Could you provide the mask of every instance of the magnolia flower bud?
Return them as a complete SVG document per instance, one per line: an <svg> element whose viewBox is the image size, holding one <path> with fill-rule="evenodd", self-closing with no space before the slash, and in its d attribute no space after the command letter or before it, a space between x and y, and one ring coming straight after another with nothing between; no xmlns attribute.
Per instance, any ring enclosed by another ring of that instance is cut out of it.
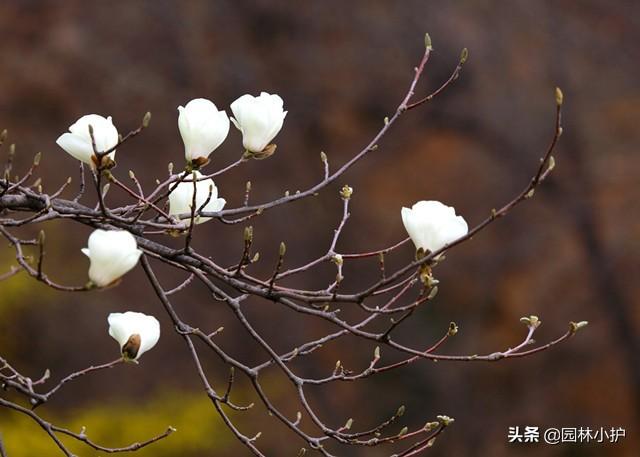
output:
<svg viewBox="0 0 640 457"><path fill-rule="evenodd" d="M437 201L420 201L413 205L411 209L402 207L401 214L403 223L408 233L415 245L416 249L422 248L425 251L435 252L451 242L464 235L468 232L468 227L466 222L462 216L456 216L454 207L449 207Z"/></svg>
<svg viewBox="0 0 640 457"><path fill-rule="evenodd" d="M96 285L100 287L105 287L113 283L130 270L136 265L142 252L137 246L136 241L132 234L127 231L119 230L108 230L97 229L90 236L88 242L88 248L83 248L82 252L90 258L89 278Z"/></svg>
<svg viewBox="0 0 640 457"><path fill-rule="evenodd" d="M218 111L214 103L206 99L200 98L189 101L185 107L178 107L179 114L178 121L178 126L185 148L185 159L190 162L195 162L201 165L207 162L209 156L227 137L230 125L228 116L225 111Z"/></svg>
<svg viewBox="0 0 640 457"><path fill-rule="evenodd" d="M203 175L199 172L195 171L196 183L196 199L195 211L198 211L206 201L207 203L200 211L207 212L214 212L221 211L224 207L227 201L223 198L218 198L218 190L213 180L209 179L199 180ZM182 182L178 184L169 196L170 209L168 214L176 216L184 214L191 214L192 208L194 187L193 175L188 177ZM212 218L196 216L193 221L197 224L205 222ZM190 219L183 219L182 222L190 223Z"/></svg>
<svg viewBox="0 0 640 457"><path fill-rule="evenodd" d="M96 152L100 153L109 150L118 144L119 139L118 132L112 121L110 116L106 118L96 114L84 115L77 121L69 127L69 133L62 134L56 141L59 146L76 159L95 167L95 163L93 159L94 153L91 136L89 132L89 125L92 129ZM115 156L115 150L106 156L113 161Z"/></svg>
<svg viewBox="0 0 640 457"><path fill-rule="evenodd" d="M158 321L155 317L136 312L129 311L124 313L112 313L108 315L109 335L115 339L118 343L123 357L126 361L135 361L145 352L154 347L158 341L160 336L160 326Z"/></svg>
<svg viewBox="0 0 640 457"><path fill-rule="evenodd" d="M283 101L281 97L275 94L270 94L263 92L257 97L247 94L240 97L231 104L231 109L234 116L230 119L238 129L242 132L243 138L243 145L246 150L255 153L262 152L269 144L282 128L283 122L287 112L283 110Z"/></svg>

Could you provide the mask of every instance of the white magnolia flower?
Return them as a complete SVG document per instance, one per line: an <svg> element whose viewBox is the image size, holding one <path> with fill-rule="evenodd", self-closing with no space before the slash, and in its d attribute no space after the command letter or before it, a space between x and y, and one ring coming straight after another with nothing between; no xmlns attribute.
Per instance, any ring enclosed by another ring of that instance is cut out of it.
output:
<svg viewBox="0 0 640 457"><path fill-rule="evenodd" d="M63 134L57 139L56 143L68 153L76 159L95 167L95 163L92 159L94 152L92 144L91 136L89 132L89 124L93 129L93 135L97 152L104 152L117 145L119 139L118 132L112 121L110 116L106 118L96 114L84 115L77 121L69 127L69 132ZM115 154L115 150L107 156L114 161Z"/></svg>
<svg viewBox="0 0 640 457"><path fill-rule="evenodd" d="M240 97L231 104L231 109L234 116L230 119L238 129L242 132L243 138L243 145L245 149L251 152L258 153L265 149L281 129L287 112L283 110L283 101L281 97L275 94L270 94L263 92L257 97L247 94Z"/></svg>
<svg viewBox="0 0 640 457"><path fill-rule="evenodd" d="M159 339L160 335L160 325L158 321L155 317L136 312L129 311L124 313L112 313L108 315L109 335L115 339L118 343L122 354L125 359L129 361L138 359L142 354L155 346Z"/></svg>
<svg viewBox="0 0 640 457"><path fill-rule="evenodd" d="M221 211L224 207L227 201L223 198L218 198L218 189L212 179L197 180L203 177L200 172L195 171L196 181L196 200L195 211L199 210L206 201L206 204L201 211L206 212L214 212ZM169 196L169 201L170 205L169 214L176 216L183 214L190 214L193 200L194 185L192 175L176 186ZM197 224L205 222L212 218L196 216L193 221ZM181 221L189 224L191 219L182 219Z"/></svg>
<svg viewBox="0 0 640 457"><path fill-rule="evenodd" d="M230 126L229 118L224 110L218 111L214 103L206 99L200 98L189 101L185 107L178 107L179 114L178 121L178 126L185 148L185 156L188 161L193 161L199 159L204 163L208 157L227 137Z"/></svg>
<svg viewBox="0 0 640 457"><path fill-rule="evenodd" d="M82 252L90 258L89 278L96 285L100 287L104 287L111 284L133 268L137 263L142 252L137 246L136 241L132 234L127 231L119 230L108 230L96 229L90 236L88 242L88 248L83 248Z"/></svg>
<svg viewBox="0 0 640 457"><path fill-rule="evenodd" d="M456 216L455 209L445 205L438 201L420 201L413 205L411 209L402 207L401 214L404 226L415 245L417 250L421 248L425 251L435 252L451 242L464 235L468 232L468 227L466 222L462 216Z"/></svg>

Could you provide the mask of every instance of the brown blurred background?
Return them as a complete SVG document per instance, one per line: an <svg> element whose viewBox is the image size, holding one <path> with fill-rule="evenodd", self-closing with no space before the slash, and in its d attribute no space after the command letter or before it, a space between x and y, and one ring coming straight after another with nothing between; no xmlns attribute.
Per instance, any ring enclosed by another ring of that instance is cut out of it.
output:
<svg viewBox="0 0 640 457"><path fill-rule="evenodd" d="M422 347L440 337L450 320L459 323L461 333L442 350L448 353L488 353L514 345L524 336L519 317L535 313L544 321L537 338L542 343L564 332L569 320L589 320L588 328L568 343L530 358L494 363L421 363L356 384L313 390L312 400L326 420L337 426L351 416L362 429L407 404L406 423L418 425L440 413L456 417L456 423L430 451L433 456L639 456L640 384L639 245L638 154L640 7L634 1L287 1L61 1L11 1L0 3L0 126L8 128L24 169L36 151L42 151L44 188L52 192L69 176L77 177L77 164L53 143L80 115L93 112L112 116L121 133L135 127L148 109L154 114L150 129L117 152L119 176L133 169L148 188L165 175L168 161L180 166L184 158L176 123L177 107L195 97L207 97L223 108L243 93L273 92L281 95L289 112L273 158L249 163L216 181L231 208L241 203L245 180L253 181L255 203L310 186L322 176L318 151L325 150L335 168L367 143L401 99L423 49L423 32L429 31L436 49L417 94L425 94L447 78L465 45L471 55L459 81L433 102L404 116L375 152L317 198L269 212L253 224L262 261L255 273L271 272L280 240L288 242L288 265L297 265L324 252L340 215L339 187L346 182L355 188L351 217L338 249L351 252L381 248L404 238L399 209L421 199L438 199L452 205L473 225L525 186L553 132L554 86L562 86L565 96L564 133L557 152L557 169L531 200L457 250L436 271L442 285L437 299L402 329L402 340ZM74 370L115 358L117 348L106 332L106 314L131 309L157 314L163 325L163 338L138 366L123 366L74 382L39 413L76 430L86 424L90 437L113 446L148 437L172 424L179 432L138 456L245 456L249 452L229 436L202 393L191 363L139 267L116 288L101 292L73 295L50 291L21 274L0 285L0 352L33 378L48 367L56 379ZM209 301L206 291L197 284L175 298L179 312L205 330L226 326L220 340L232 354L254 363L265 357L222 307ZM628 435L619 444L507 445L508 426L625 426ZM47 270L62 283L81 284L86 280L87 260L80 254L90 230L74 223L46 224L48 247ZM328 330L324 325L259 301L248 304L249 316L280 351ZM31 420L0 409L0 429L11 457L57 455L57 449ZM263 431L260 443L268 456L295 455L302 444L256 406L254 414L234 416L247 434ZM236 263L241 251L241 229L212 222L198 227L195 246L223 264ZM373 347L355 340L345 340L296 365L305 374L328 374L338 358L354 369L367 365ZM270 393L292 415L298 409L291 389L274 371L266 381ZM241 151L240 135L233 128L226 142L212 157L211 171L235 160ZM346 270L347 288L361 287L373 278L376 266L365 263ZM289 283L320 288L332 275L330 268ZM206 362L214 384L222 389L227 372L214 360ZM338 455L375 457L390 454L377 449L339 449ZM182 279L162 269L162 279L169 288ZM238 396L253 402L249 385L238 384ZM4 272L13 260L9 248L0 254ZM409 247L396 254L396 265L413 255ZM115 191L108 196L113 205L126 199ZM79 455L95 455L82 446Z"/></svg>

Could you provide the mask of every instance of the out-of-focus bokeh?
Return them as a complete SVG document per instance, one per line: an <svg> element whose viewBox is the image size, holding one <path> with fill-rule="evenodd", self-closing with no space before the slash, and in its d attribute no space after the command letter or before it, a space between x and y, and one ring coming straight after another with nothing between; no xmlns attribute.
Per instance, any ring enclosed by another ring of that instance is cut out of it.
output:
<svg viewBox="0 0 640 457"><path fill-rule="evenodd" d="M464 46L471 54L460 79L436 100L404 116L375 152L317 198L272 210L253 222L261 263L254 271L266 275L272 269L280 240L286 240L291 267L324 253L340 214L339 187L346 182L355 188L350 219L338 249L349 252L379 249L405 237L399 209L421 199L438 199L454 206L474 225L526 185L552 135L556 84L565 91L564 132L556 156L557 168L532 199L450 254L435 275L442 281L438 297L401 330L403 341L426 346L440 337L450 320L458 323L461 332L442 350L447 353L489 353L518 343L526 330L517 319L533 313L543 320L537 339L544 342L564 332L570 320L589 320L589 327L568 343L530 358L490 363L420 363L358 383L346 383L312 391L312 401L323 417L336 426L353 416L355 428L366 428L406 403L406 423L415 425L445 413L457 420L429 452L436 456L636 456L640 415L639 199L640 7L634 1L315 1L210 1L66 2L16 0L0 4L0 127L9 129L11 142L17 142L18 165L25 168L36 151L42 151L43 186L52 192L70 175L77 182L77 163L55 145L56 137L81 115L93 112L112 116L121 132L136 127L147 110L154 113L150 129L118 151L116 172L124 178L132 168L147 188L166 175L168 162L183 165L183 149L177 130L177 107L195 97L206 97L225 108L239 95L264 91L281 94L289 111L273 158L244 164L216 181L231 207L241 203L246 179L253 181L253 201L264 201L311 185L321 178L320 150L325 151L335 168L362 148L401 101L423 49L423 32L430 32L435 50L417 94L427 94L450 75ZM138 267L115 289L74 295L54 292L21 274L0 284L0 353L33 378L49 367L55 380L80 368L114 359L118 346L106 333L107 313L131 309L158 315L164 328L160 343L135 366L122 366L75 381L39 411L45 418L79 431L84 424L90 437L106 445L125 445L175 426L179 431L162 443L138 452L142 456L244 456L250 453L230 436L204 395L188 354ZM196 285L176 296L178 312L205 330L226 327L219 340L231 353L251 363L266 359L222 306L210 300L204 288ZM46 270L62 283L83 284L88 263L81 253L90 229L56 221L45 226L48 241ZM617 444L508 445L507 428L515 425L549 427L625 427L628 435ZM258 300L249 304L249 314L260 331L282 351L329 328ZM10 457L57 455L58 450L41 429L26 417L0 409L0 429ZM301 443L257 406L254 413L232 415L248 435L263 431L260 443L268 456L295 455ZM338 358L351 368L367 366L373 346L350 339L328 346L297 367L309 374L329 374ZM196 229L195 247L225 264L235 263L241 254L241 229L210 222ZM274 370L266 382L270 393L292 416L298 408L292 387ZM241 136L233 128L226 143L212 156L211 170L233 162L241 152ZM346 287L363 287L374 277L376 264L346 269ZM332 276L330 268L290 283L319 288ZM211 357L206 363L213 384L222 389L228 373ZM388 450L342 448L338 455L378 457ZM255 402L249 385L239 382L239 398ZM3 272L14 262L9 247L0 253ZM162 280L169 286L183 279L162 269ZM396 254L396 265L414 255L408 246ZM108 196L114 204L126 199L115 191ZM95 455L87 448L74 447L81 456Z"/></svg>

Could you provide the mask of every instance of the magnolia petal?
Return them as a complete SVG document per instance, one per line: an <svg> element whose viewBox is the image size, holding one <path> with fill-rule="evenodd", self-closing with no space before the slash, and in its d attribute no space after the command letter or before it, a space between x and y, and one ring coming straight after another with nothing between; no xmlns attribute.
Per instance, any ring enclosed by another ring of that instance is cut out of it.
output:
<svg viewBox="0 0 640 457"><path fill-rule="evenodd" d="M105 117L95 114L89 114L82 117L69 127L69 132L63 134L57 139L56 143L74 158L88 164L92 167L96 166L91 158L95 155L91 136L89 130L90 125L93 131L93 140L96 152L105 152L113 148L118 144L119 140L118 132L112 121L111 117L103 118ZM115 160L115 150L107 154L111 160Z"/></svg>
<svg viewBox="0 0 640 457"><path fill-rule="evenodd" d="M437 201L420 201L413 205L411 209L407 208L402 208L401 213L402 220L405 227L416 248L433 252L441 249L448 244L465 235L468 231L468 226L463 217L457 216L453 207L449 207Z"/></svg>
<svg viewBox="0 0 640 457"><path fill-rule="evenodd" d="M283 109L283 102L282 98L275 94L269 94L263 91L257 98L249 94L242 95L231 104L231 109L234 116L230 119L238 129L242 132L243 138L243 145L247 151L257 153L263 151L277 134L281 130L286 113Z"/></svg>
<svg viewBox="0 0 640 457"><path fill-rule="evenodd" d="M142 252L137 246L136 240L128 231L120 230L108 230L96 229L90 236L88 242L88 248L84 248L82 252L89 257L90 261L89 276L90 280L99 287L104 287L110 285L133 268L134 268L138 261Z"/></svg>
<svg viewBox="0 0 640 457"><path fill-rule="evenodd" d="M137 343L139 337L139 346L133 360L137 360L141 355L155 346L159 340L160 334L160 325L156 318L142 313L128 311L124 313L111 313L107 319L109 326L109 335L113 337L118 343L121 353L125 346L134 335Z"/></svg>
<svg viewBox="0 0 640 457"><path fill-rule="evenodd" d="M192 207L194 187L192 179L189 179L179 183L169 195L169 214L173 216L190 215ZM203 209L206 212L216 212L222 210L227 201L222 198L218 198L218 189L212 179L201 180L196 182L196 209L200 208L206 203ZM212 218L199 216L194 219L197 225L208 221ZM196 180L202 178L202 173L195 171ZM180 221L189 224L191 219L185 218Z"/></svg>
<svg viewBox="0 0 640 457"><path fill-rule="evenodd" d="M63 133L56 141L57 144L69 154L76 159L88 164L92 164L91 157L93 153L91 144L82 138L70 133Z"/></svg>
<svg viewBox="0 0 640 457"><path fill-rule="evenodd" d="M188 161L192 161L202 158L207 158L214 150L218 148L227 137L230 126L230 121L228 116L224 110L218 111L214 103L207 99L200 98L192 100L183 107L179 106L178 126L185 148L185 156Z"/></svg>

